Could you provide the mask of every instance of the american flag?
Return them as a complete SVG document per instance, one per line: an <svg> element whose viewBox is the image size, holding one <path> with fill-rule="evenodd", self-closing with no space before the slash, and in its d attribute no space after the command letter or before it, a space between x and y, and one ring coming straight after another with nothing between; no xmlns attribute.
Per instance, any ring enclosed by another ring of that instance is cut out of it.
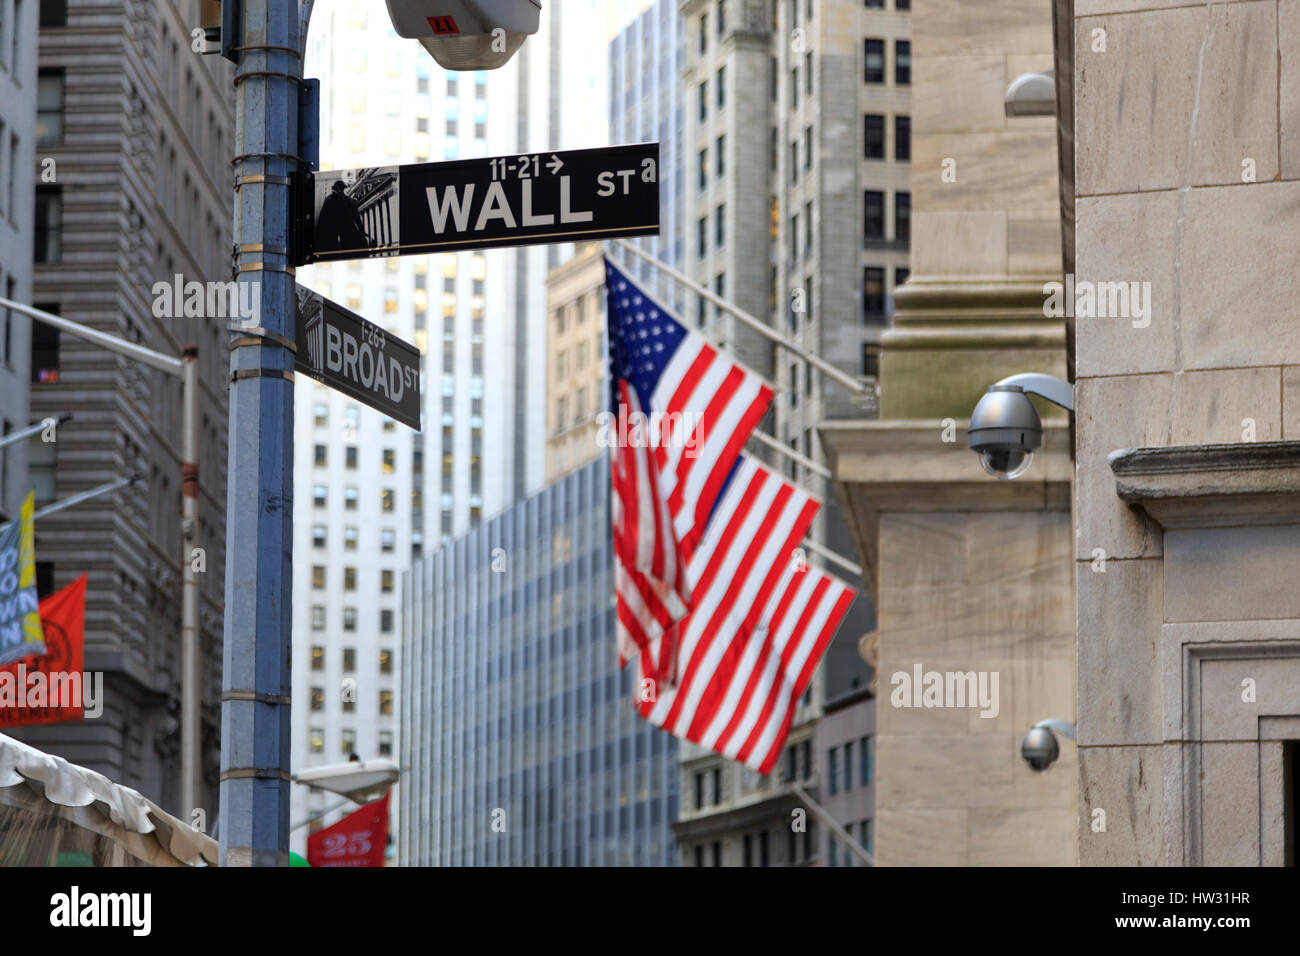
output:
<svg viewBox="0 0 1300 956"><path fill-rule="evenodd" d="M619 434L612 457L613 521L620 658L637 662L637 711L655 725L767 774L779 757L800 697L855 596L854 590L804 562L800 545L821 503L740 451L773 398L769 387L677 322L606 259L609 300L612 401L615 417L668 412L700 414L695 459L684 452L691 421L666 424L652 417L641 440Z"/></svg>
<svg viewBox="0 0 1300 956"><path fill-rule="evenodd" d="M684 570L708 523L715 504L748 437L771 403L772 391L760 377L744 369L671 317L607 258L607 277L612 411L616 430L611 459L620 653L624 661L638 655L643 670L658 680L669 676L673 661L672 627L689 613L692 593ZM655 660L645 656L652 645L660 650Z"/></svg>
<svg viewBox="0 0 1300 956"><path fill-rule="evenodd" d="M659 684L643 663L656 660L659 650L653 646L639 658L636 705L642 716L659 727L767 774L778 760L801 696L855 596L855 590L804 562L799 546L820 505L815 499L747 456L742 456L700 545L692 554L686 573L695 595L691 614L660 641L677 640L678 675L674 685Z"/></svg>

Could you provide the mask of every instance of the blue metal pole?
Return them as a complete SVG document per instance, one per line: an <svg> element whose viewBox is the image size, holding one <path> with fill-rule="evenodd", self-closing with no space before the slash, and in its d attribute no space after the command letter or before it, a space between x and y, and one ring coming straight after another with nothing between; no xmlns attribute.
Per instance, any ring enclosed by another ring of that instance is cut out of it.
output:
<svg viewBox="0 0 1300 956"><path fill-rule="evenodd" d="M242 0L236 85L236 137L234 227L241 300L260 304L260 318L232 351L229 399L229 438L219 824L221 866L287 866L289 835L293 462L293 353L264 332L293 341L294 275L289 253L291 218L289 175L297 170L298 88L302 71L299 12L297 0ZM245 299L243 286L252 286L257 298Z"/></svg>

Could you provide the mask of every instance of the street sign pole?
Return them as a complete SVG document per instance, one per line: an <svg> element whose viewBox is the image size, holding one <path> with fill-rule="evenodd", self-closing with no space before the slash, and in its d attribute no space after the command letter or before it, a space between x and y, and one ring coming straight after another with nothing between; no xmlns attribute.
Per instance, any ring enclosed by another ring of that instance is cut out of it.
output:
<svg viewBox="0 0 1300 956"><path fill-rule="evenodd" d="M290 257L291 175L298 171L298 108L302 69L299 4L288 0L242 0L238 43L234 220L238 282L257 286L260 315L232 348L229 399L229 439L219 825L221 866L287 866L289 833L293 459L294 276Z"/></svg>

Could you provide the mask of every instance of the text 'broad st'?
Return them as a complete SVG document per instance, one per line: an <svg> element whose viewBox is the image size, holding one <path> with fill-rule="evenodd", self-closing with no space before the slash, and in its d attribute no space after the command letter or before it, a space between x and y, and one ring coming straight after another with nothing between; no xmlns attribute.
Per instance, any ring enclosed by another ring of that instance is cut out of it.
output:
<svg viewBox="0 0 1300 956"><path fill-rule="evenodd" d="M297 298L296 327L297 352L295 356L296 369L380 411L389 417L420 431L420 355L416 348L388 333L384 329L299 284L295 289Z"/></svg>

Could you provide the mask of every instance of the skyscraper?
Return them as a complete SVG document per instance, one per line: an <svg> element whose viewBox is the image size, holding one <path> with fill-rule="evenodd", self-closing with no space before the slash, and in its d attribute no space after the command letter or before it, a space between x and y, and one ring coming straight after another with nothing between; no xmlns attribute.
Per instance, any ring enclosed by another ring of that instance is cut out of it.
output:
<svg viewBox="0 0 1300 956"><path fill-rule="evenodd" d="M33 194L29 179L36 139L44 146L60 138L62 130L43 113L38 123L38 109L62 87L57 76L38 76L35 51L39 11L29 4L16 6L0 23L0 295L17 301L30 302L34 252ZM21 314L0 310L0 435L29 425L29 376L31 349L31 321ZM0 521L13 520L28 490L27 475L28 443L21 441L0 450ZM47 245L51 237L45 230L41 235Z"/></svg>
<svg viewBox="0 0 1300 956"><path fill-rule="evenodd" d="M216 820L224 576L228 342L227 315L188 315L156 306L155 282L229 280L231 239L232 72L228 61L192 52L190 31L198 24L198 4L155 1L107 7L79 0L40 5L39 80L41 144L23 182L35 184L37 241L33 300L39 307L178 358L186 344L199 347L200 518L193 545L204 550L199 609L202 718L200 807ZM179 697L181 558L181 386L179 381L85 342L36 325L39 380L31 385L32 419L75 412L75 419L59 428L57 442L31 444L30 478L40 504L135 474L140 481L36 522L38 582L43 594L88 571L85 669L104 672L104 716L92 721L23 728L14 735L140 791L188 821L192 808L179 808Z"/></svg>
<svg viewBox="0 0 1300 956"><path fill-rule="evenodd" d="M874 383L876 347L887 323L893 288L907 280L910 197L910 20L907 0L744 0L680 0L686 55L682 78L686 114L685 271L703 285L864 384ZM829 418L875 413L874 396L856 397L800 359L697 296L690 296L686 317L749 366L778 384L771 415L762 427L787 447L822 466L825 459L816 437L816 424ZM699 784L705 803L686 803L678 830L685 862L713 863L734 864L745 861L744 845L789 829L790 795L781 780L762 781L708 751L688 745L682 749L684 787ZM818 796L820 760L801 760L805 747L818 754L830 750L815 739L822 704L864 689L870 673L857 651L858 638L875 621L870 602L860 596L842 624L796 715L781 768ZM845 556L854 553L825 478L779 455L771 462L824 501L809 537ZM783 834L767 859L792 863L828 862L818 841L787 847ZM863 809L857 807L851 820L859 836ZM845 577L840 566L826 563L827 570Z"/></svg>
<svg viewBox="0 0 1300 956"><path fill-rule="evenodd" d="M421 729L403 736L400 764L409 769L400 787L399 859L414 865L674 865L677 857L670 826L677 813L676 740L637 717L631 705L630 670L619 670L614 630L613 561L609 521L609 461L604 455L417 562L403 581L402 725Z"/></svg>

